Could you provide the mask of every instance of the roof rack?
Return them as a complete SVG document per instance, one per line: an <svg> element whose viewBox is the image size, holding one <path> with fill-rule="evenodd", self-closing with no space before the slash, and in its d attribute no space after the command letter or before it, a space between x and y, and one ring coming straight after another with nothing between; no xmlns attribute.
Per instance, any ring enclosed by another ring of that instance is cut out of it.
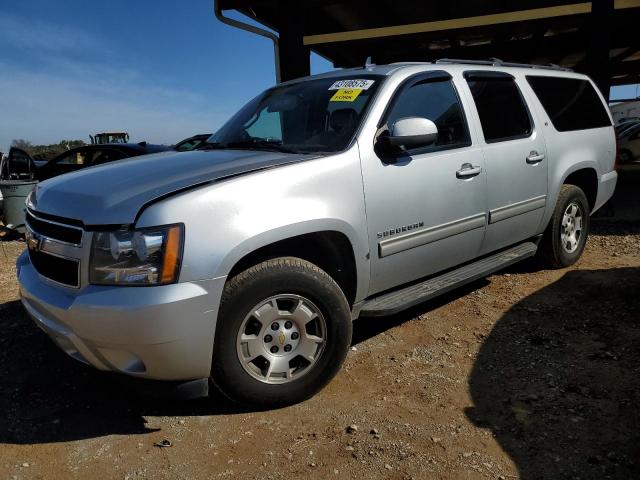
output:
<svg viewBox="0 0 640 480"><path fill-rule="evenodd" d="M569 68L559 66L554 64L542 65L518 63L506 62L496 58L491 58L487 60L477 60L455 59L443 58L435 61L436 64L458 64L481 65L504 67L513 67L537 69L554 70L571 72L573 70Z"/></svg>

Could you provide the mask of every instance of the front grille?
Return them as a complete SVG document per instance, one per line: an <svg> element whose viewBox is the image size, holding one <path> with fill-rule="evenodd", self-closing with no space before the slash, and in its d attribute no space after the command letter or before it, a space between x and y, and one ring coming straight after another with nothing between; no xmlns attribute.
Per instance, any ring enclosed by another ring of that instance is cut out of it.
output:
<svg viewBox="0 0 640 480"><path fill-rule="evenodd" d="M62 284L74 287L79 287L79 261L59 257L43 252L29 249L29 254L31 262L36 271L45 277Z"/></svg>
<svg viewBox="0 0 640 480"><path fill-rule="evenodd" d="M57 223L53 223L36 218L31 212L27 210L26 222L33 231L49 238L71 244L80 245L82 240L83 231L80 229L72 227L68 227Z"/></svg>

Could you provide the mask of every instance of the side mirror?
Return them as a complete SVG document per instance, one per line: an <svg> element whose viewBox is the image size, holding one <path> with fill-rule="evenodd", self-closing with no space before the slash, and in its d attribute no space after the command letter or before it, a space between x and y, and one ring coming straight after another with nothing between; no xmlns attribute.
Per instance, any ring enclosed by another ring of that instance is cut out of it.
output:
<svg viewBox="0 0 640 480"><path fill-rule="evenodd" d="M419 117L406 117L398 120L389 127L388 133L378 137L376 144L377 147L388 153L399 153L411 149L432 145L437 140L438 134L438 129L434 122L428 119Z"/></svg>

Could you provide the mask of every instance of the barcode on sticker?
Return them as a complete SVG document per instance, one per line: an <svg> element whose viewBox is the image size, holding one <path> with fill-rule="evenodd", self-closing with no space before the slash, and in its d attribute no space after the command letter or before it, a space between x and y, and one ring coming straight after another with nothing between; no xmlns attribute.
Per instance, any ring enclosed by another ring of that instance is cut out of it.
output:
<svg viewBox="0 0 640 480"><path fill-rule="evenodd" d="M374 80L362 79L348 79L346 80L340 80L333 83L329 88L329 90L336 90L344 88L366 90L376 82Z"/></svg>

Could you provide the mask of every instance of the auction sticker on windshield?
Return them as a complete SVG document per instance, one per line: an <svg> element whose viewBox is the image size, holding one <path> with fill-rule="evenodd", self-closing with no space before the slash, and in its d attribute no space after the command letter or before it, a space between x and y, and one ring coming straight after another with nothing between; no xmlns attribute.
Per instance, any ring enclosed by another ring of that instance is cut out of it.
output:
<svg viewBox="0 0 640 480"><path fill-rule="evenodd" d="M335 93L330 99L331 102L352 102L356 100L356 99L363 90L364 89L353 89L341 88L343 89L338 89Z"/></svg>
<svg viewBox="0 0 640 480"><path fill-rule="evenodd" d="M340 80L333 83L329 88L329 90L337 90L346 88L353 89L357 89L366 90L376 82L374 80L364 79L347 79L345 80Z"/></svg>

